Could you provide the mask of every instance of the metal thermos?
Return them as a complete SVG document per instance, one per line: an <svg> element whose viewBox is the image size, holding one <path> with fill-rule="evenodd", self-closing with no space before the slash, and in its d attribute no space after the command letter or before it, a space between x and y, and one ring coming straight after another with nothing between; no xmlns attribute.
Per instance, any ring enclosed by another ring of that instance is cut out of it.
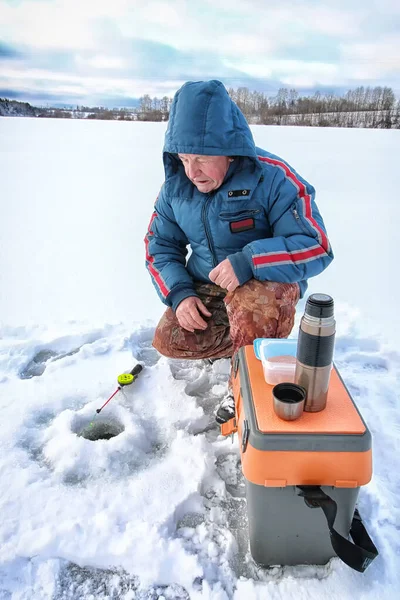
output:
<svg viewBox="0 0 400 600"><path fill-rule="evenodd" d="M304 411L311 412L317 412L323 410L326 405L333 358L335 335L334 302L331 296L324 294L311 294L307 300L304 314L300 323L296 360L295 383L305 388L307 392Z"/></svg>

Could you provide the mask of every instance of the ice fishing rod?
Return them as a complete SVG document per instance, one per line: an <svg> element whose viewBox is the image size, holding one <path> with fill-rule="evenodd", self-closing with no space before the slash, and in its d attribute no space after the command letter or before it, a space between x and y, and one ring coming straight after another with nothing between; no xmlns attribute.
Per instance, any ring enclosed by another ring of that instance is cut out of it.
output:
<svg viewBox="0 0 400 600"><path fill-rule="evenodd" d="M137 378L139 374L143 369L143 365L138 364L128 373L124 373L119 375L117 379L118 383L118 387L115 391L99 409L97 409L89 425L84 428L79 435L83 435L84 432L89 430L94 427L95 420L97 416L103 409L120 390L124 387L132 384Z"/></svg>
<svg viewBox="0 0 400 600"><path fill-rule="evenodd" d="M96 409L96 414L99 414L103 409L120 390L124 387L132 384L137 378L140 372L142 371L143 367L141 364L137 364L129 373L124 373L119 375L117 379L119 385L115 391L99 409Z"/></svg>

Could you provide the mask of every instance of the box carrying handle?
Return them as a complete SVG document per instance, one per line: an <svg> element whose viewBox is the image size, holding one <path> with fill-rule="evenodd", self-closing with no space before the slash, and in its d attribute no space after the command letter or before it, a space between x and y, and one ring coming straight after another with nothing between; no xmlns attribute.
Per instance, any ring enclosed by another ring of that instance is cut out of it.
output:
<svg viewBox="0 0 400 600"><path fill-rule="evenodd" d="M337 503L329 496L323 492L319 486L297 486L300 491L299 495L303 497L306 505L310 508L322 508L326 518L329 530L331 543L334 550L339 558L346 564L353 569L363 573L371 563L378 555L377 549L370 538L361 519L361 516L356 508L350 528L350 534L354 543L339 534L334 528L334 524L337 512Z"/></svg>

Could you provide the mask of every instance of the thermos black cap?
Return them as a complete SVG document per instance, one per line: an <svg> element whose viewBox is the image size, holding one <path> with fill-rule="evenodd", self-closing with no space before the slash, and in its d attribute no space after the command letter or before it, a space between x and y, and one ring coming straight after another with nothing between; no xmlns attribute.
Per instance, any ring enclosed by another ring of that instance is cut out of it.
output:
<svg viewBox="0 0 400 600"><path fill-rule="evenodd" d="M311 316L318 318L327 318L333 316L334 312L334 301L332 297L326 294L317 293L310 295L306 302L305 313Z"/></svg>

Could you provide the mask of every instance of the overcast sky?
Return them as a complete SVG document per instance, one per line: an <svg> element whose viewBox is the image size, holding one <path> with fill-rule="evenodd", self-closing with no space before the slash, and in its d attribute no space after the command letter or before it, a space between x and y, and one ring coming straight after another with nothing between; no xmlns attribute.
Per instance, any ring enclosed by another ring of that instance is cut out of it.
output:
<svg viewBox="0 0 400 600"><path fill-rule="evenodd" d="M0 0L0 97L16 98L37 103L101 104L111 106L128 106L133 99L147 93L153 96L171 96L186 80L218 79L235 88L243 86L273 95L279 87L293 87L301 91L329 90L339 92L362 85L390 85L400 96L400 0L57 0Z"/></svg>

